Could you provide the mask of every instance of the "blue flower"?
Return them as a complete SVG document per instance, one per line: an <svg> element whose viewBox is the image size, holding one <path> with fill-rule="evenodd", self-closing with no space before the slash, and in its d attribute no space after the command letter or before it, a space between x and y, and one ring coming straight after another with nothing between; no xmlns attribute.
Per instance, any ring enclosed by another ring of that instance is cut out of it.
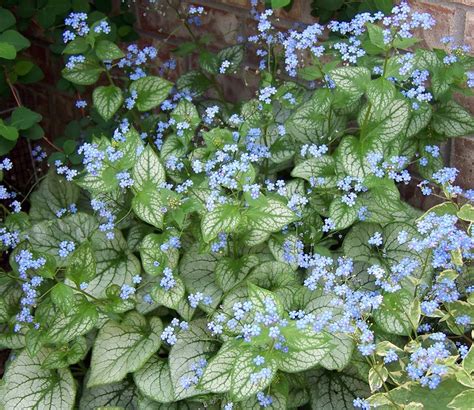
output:
<svg viewBox="0 0 474 410"><path fill-rule="evenodd" d="M69 254L75 250L75 246L74 242L70 241L63 241L59 243L59 249L58 253L61 258L66 258Z"/></svg>
<svg viewBox="0 0 474 410"><path fill-rule="evenodd" d="M136 290L135 288L129 285L125 284L124 283L121 287L120 295L119 295L122 300L127 300L132 296L135 294Z"/></svg>
<svg viewBox="0 0 474 410"><path fill-rule="evenodd" d="M380 246L382 245L383 241L382 236L380 232L376 232L369 238L368 243L369 245Z"/></svg>

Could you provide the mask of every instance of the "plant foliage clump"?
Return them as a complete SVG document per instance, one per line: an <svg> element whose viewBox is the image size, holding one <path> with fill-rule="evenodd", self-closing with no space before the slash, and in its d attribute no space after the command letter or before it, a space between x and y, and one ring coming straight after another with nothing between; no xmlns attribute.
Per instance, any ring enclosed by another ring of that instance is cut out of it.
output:
<svg viewBox="0 0 474 410"><path fill-rule="evenodd" d="M31 195L28 213L8 187L1 185L5 216L0 235L10 265L0 273L0 348L12 350L0 387L0 404L5 408L237 409L346 408L420 409L469 408L474 399L472 331L474 320L473 247L474 192L454 185L458 170L444 166L439 147L445 140L474 133L474 119L452 96L472 93L474 60L465 47L445 38L446 49L426 50L414 35L435 25L433 18L402 3L388 13L358 13L352 20L281 31L273 25L273 9L253 10L256 34L216 53L207 49L208 38L193 34L207 10L196 6L175 9L194 40L175 49L176 58L196 53L200 65L171 82L169 74L177 67L174 58L163 63L157 75L151 73L158 52L154 47L118 42L117 25L98 12L75 11L67 15L63 32L64 80L84 95L76 104L85 117L74 125L77 137L50 157L50 169ZM224 98L222 83L243 79L246 45L259 56L259 87L254 98L234 104ZM418 187L424 195L437 196L439 204L423 214L400 198L399 187L421 176ZM16 54L0 41L0 53ZM3 159L1 170L11 170L11 160Z"/></svg>

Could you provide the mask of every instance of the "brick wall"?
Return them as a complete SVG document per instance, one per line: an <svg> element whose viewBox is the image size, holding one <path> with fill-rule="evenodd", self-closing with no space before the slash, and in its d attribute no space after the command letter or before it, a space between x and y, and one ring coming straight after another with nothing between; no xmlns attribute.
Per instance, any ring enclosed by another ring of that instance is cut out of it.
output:
<svg viewBox="0 0 474 410"><path fill-rule="evenodd" d="M52 58L47 51L48 44L43 40L33 42L32 54L37 58L46 73L46 78L41 84L23 90L25 100L45 117L44 125L51 139L61 135L65 125L62 119L69 119L80 114L73 106L74 97L57 91L56 84L60 76L61 61L57 58ZM214 39L209 46L219 49L235 43L238 36L247 36L254 33L255 23L249 18L250 0L172 0L184 8L190 4L206 6L206 14L203 18L203 25L197 30L198 34L211 33ZM181 27L175 12L161 6L165 1L157 1L154 6L150 6L150 0L133 0L131 7L137 18L136 28L142 38L142 43L155 45L159 50L158 66L171 57L170 51L182 42L192 40L187 31ZM474 51L474 0L414 0L410 2L414 8L431 13L437 21L435 29L425 34L424 40L429 47L440 47L439 38L446 35L454 36L457 41L468 43ZM443 149L447 163L462 170L459 181L464 188L474 188L474 138L466 137L451 140ZM254 95L256 85L255 78L251 74L255 67L255 61L247 61L248 73L245 80L237 79L225 83L224 88L226 96L232 100L246 99ZM289 27L296 22L311 23L318 21L310 15L310 0L295 0L293 6L289 12L278 10L279 26ZM193 66L193 58L179 59L177 73L184 72ZM474 98L465 98L460 102L474 112ZM421 199L413 198L414 204L424 206ZM406 194L408 198L412 197L412 191L408 190ZM114 0L118 6L121 0Z"/></svg>

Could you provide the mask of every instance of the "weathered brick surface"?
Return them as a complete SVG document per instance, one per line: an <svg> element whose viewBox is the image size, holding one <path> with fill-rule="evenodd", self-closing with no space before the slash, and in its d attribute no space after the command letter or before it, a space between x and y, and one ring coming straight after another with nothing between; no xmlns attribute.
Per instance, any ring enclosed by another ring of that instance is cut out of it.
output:
<svg viewBox="0 0 474 410"><path fill-rule="evenodd" d="M452 144L451 159L451 163L459 169L460 173L457 182L465 188L469 188L474 189L474 137L463 137L454 139Z"/></svg>
<svg viewBox="0 0 474 410"><path fill-rule="evenodd" d="M434 29L423 33L423 37L428 47L440 47L441 45L440 38L444 36L455 36L456 32L456 9L453 5L433 3L422 1L412 2L414 9L415 9L421 12L428 12L433 16L437 23Z"/></svg>
<svg viewBox="0 0 474 410"><path fill-rule="evenodd" d="M473 10L471 11L467 11L466 13L465 32L466 38L465 36L465 41L471 48L471 50L474 50L474 4L474 0L472 0L471 4L473 5Z"/></svg>
<svg viewBox="0 0 474 410"><path fill-rule="evenodd" d="M474 0L451 0L450 2L452 3L465 5L466 6L474 6Z"/></svg>

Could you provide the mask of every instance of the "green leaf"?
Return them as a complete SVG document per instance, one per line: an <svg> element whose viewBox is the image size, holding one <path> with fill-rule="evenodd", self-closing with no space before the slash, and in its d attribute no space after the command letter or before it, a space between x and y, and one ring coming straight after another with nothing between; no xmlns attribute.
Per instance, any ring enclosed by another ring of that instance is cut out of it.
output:
<svg viewBox="0 0 474 410"><path fill-rule="evenodd" d="M124 57L124 54L120 48L114 43L108 40L99 40L95 46L95 51L98 58L103 61L110 60L114 60L119 59Z"/></svg>
<svg viewBox="0 0 474 410"><path fill-rule="evenodd" d="M351 207L346 204L342 202L341 198L335 198L331 203L329 209L329 218L333 221L335 225L335 229L339 230L344 229L352 225L357 219L357 208L355 205Z"/></svg>
<svg viewBox="0 0 474 410"><path fill-rule="evenodd" d="M190 126L190 131L192 135L193 133L201 121L200 117L195 105L183 98L177 105L171 113L171 117L177 122L187 122Z"/></svg>
<svg viewBox="0 0 474 410"><path fill-rule="evenodd" d="M343 243L344 255L357 261L384 266L389 259L391 265L399 262L404 258L408 258L413 259L418 262L418 266L410 276L418 279L427 285L431 282L431 269L425 267L428 254L426 251L418 253L409 248L408 244L410 239L418 237L418 233L413 224L396 222L388 224L382 228L381 225L363 222L354 226L346 236ZM377 249L367 243L369 238L377 231L382 233L383 242L382 249ZM400 244L398 240L398 236L401 231L406 231L408 235L408 241ZM414 292L414 288L412 282L402 282L406 290L410 290Z"/></svg>
<svg viewBox="0 0 474 410"><path fill-rule="evenodd" d="M4 299L0 299L0 323L6 323L9 319L9 315L10 317L8 306L5 300Z"/></svg>
<svg viewBox="0 0 474 410"><path fill-rule="evenodd" d="M138 190L146 190L157 186L166 181L165 171L157 155L151 146L147 146L143 151L133 169L134 187Z"/></svg>
<svg viewBox="0 0 474 410"><path fill-rule="evenodd" d="M396 91L395 87L392 82L382 77L371 81L367 86L366 94L368 99L374 107L378 110L387 108L387 106L391 104L395 97Z"/></svg>
<svg viewBox="0 0 474 410"><path fill-rule="evenodd" d="M163 220L164 216L163 207L164 205L161 198L160 194L156 191L146 191L138 193L133 199L132 202L132 208L136 216L142 220L160 229L164 228L163 227Z"/></svg>
<svg viewBox="0 0 474 410"><path fill-rule="evenodd" d="M170 368L168 360L160 358L156 356L152 356L144 366L136 372L134 374L134 380L141 393L150 398L160 403L171 403L175 401L175 395L171 379Z"/></svg>
<svg viewBox="0 0 474 410"><path fill-rule="evenodd" d="M464 391L456 396L450 403L449 401L448 407L451 408L461 410L471 410L474 402L474 389L470 389L472 390L468 390Z"/></svg>
<svg viewBox="0 0 474 410"><path fill-rule="evenodd" d="M278 314L283 314L284 308L279 298L272 292L266 289L260 287L252 283L248 283L248 297L256 311L264 312L267 304L265 300L270 299L274 301L276 305L276 309Z"/></svg>
<svg viewBox="0 0 474 410"><path fill-rule="evenodd" d="M237 400L245 399L265 389L271 382L276 373L277 369L273 360L269 360L265 365L270 371L270 377L258 380L258 382L252 383L250 377L256 370L253 360L256 354L257 353L247 349L240 352L239 360L236 361L231 373L231 395Z"/></svg>
<svg viewBox="0 0 474 410"><path fill-rule="evenodd" d="M206 71L215 75L219 73L219 69L220 65L219 61L217 58L216 54L206 50L204 50L199 52L199 64L202 69Z"/></svg>
<svg viewBox="0 0 474 410"><path fill-rule="evenodd" d="M121 232L117 230L114 233L114 239L108 240L102 232L96 232L92 238L92 246L96 260L96 277L88 282L87 292L97 298L105 298L107 287L114 284L120 287L124 284L131 284L133 276L141 273L141 266L139 261L129 248Z"/></svg>
<svg viewBox="0 0 474 410"><path fill-rule="evenodd" d="M170 235L166 234L149 234L144 237L140 245L140 254L143 267L146 272L151 275L160 275L165 267L169 267L173 269L177 266L180 254L178 250L174 248L171 248L165 251L159 247L168 240ZM155 266L155 261L159 262L159 266Z"/></svg>
<svg viewBox="0 0 474 410"><path fill-rule="evenodd" d="M308 314L313 314L317 317L324 314L330 313L334 321L342 319L344 311L341 307L335 306L333 302L336 296L326 292L319 288L313 291L306 289L299 291L294 299L298 299L297 307L302 309ZM344 333L331 332L329 335L329 342L335 346L328 355L325 355L319 363L319 365L329 370L343 370L349 363L352 356L355 344L351 335Z"/></svg>
<svg viewBox="0 0 474 410"><path fill-rule="evenodd" d="M463 360L463 368L469 373L470 373L474 372L474 348L472 345L468 353Z"/></svg>
<svg viewBox="0 0 474 410"><path fill-rule="evenodd" d="M313 66L309 65L311 66L304 67L298 70L298 76L307 81L312 81L320 79L324 77L324 74L319 66Z"/></svg>
<svg viewBox="0 0 474 410"><path fill-rule="evenodd" d="M449 101L439 105L433 113L433 116L431 122L433 129L437 132L447 137L455 137L467 135L474 133L474 117L461 107L460 105L453 101Z"/></svg>
<svg viewBox="0 0 474 410"><path fill-rule="evenodd" d="M337 345L331 343L328 333L317 333L307 329L300 330L293 323L292 326L286 328L281 332L287 340L287 344L289 349L289 353L275 353L279 356L277 360L277 365L280 370L291 373L294 373L306 370L319 364Z"/></svg>
<svg viewBox="0 0 474 410"><path fill-rule="evenodd" d="M101 86L94 89L93 94L93 101L94 107L105 121L110 120L123 103L123 95L121 90L119 87L112 85L108 86Z"/></svg>
<svg viewBox="0 0 474 410"><path fill-rule="evenodd" d="M154 300L161 305L165 306L172 309L178 309L180 303L183 299L185 295L185 287L183 281L179 277L175 277L176 284L169 290L164 289L158 284L151 289L150 293L153 299Z"/></svg>
<svg viewBox="0 0 474 410"><path fill-rule="evenodd" d="M32 140L38 140L43 138L45 134L44 130L43 129L40 125L36 124L35 123L32 127L24 132L24 136L29 139ZM51 156L49 159L50 160Z"/></svg>
<svg viewBox="0 0 474 410"><path fill-rule="evenodd" d="M331 108L331 95L325 88L314 92L311 99L302 104L288 119L284 125L289 136L303 143L315 143L319 144L325 141L336 133L336 130L343 130L345 127L345 117L340 115L335 115Z"/></svg>
<svg viewBox="0 0 474 410"><path fill-rule="evenodd" d="M37 18L40 25L44 28L50 28L55 22L57 15L66 15L70 7L70 1L58 0L46 0L39 9L37 14Z"/></svg>
<svg viewBox="0 0 474 410"><path fill-rule="evenodd" d="M132 206L135 213L142 220L160 229L163 227L163 219L164 215L163 208L164 205L157 188L161 183L165 181L165 172L157 155L153 150L151 146L147 146L139 158L133 169L134 188L138 191L132 202Z"/></svg>
<svg viewBox="0 0 474 410"><path fill-rule="evenodd" d="M185 284L187 290L191 293L201 292L207 296L212 297L212 304L209 308L211 310L218 306L222 297L223 293L215 281L215 272L217 264L217 257L211 254L199 253L199 244L195 243L186 251L181 259L179 269L180 274ZM203 306L202 309L207 308Z"/></svg>
<svg viewBox="0 0 474 410"><path fill-rule="evenodd" d="M336 85L336 89L341 90L349 99L348 103L355 102L361 97L370 81L371 77L370 70L364 67L340 67L330 71L329 75Z"/></svg>
<svg viewBox="0 0 474 410"><path fill-rule="evenodd" d="M465 221L472 222L470 223L474 222L474 208L472 205L468 204L464 204L457 213L457 216L461 219Z"/></svg>
<svg viewBox="0 0 474 410"><path fill-rule="evenodd" d="M80 63L76 63L72 69L64 68L62 71L62 76L67 80L75 84L80 85L91 85L97 82L101 74L105 70L97 62L87 58L84 62Z"/></svg>
<svg viewBox="0 0 474 410"><path fill-rule="evenodd" d="M19 75L19 76L23 76L27 74L32 70L35 65L33 62L26 60L21 60L16 62L14 67L15 73Z"/></svg>
<svg viewBox="0 0 474 410"><path fill-rule="evenodd" d="M220 64L224 61L228 61L231 65L226 69L226 73L233 72L238 69L244 58L244 47L241 45L233 45L235 46L228 47L220 50L217 55L218 60Z"/></svg>
<svg viewBox="0 0 474 410"><path fill-rule="evenodd" d="M51 290L51 298L55 306L59 308L63 313L67 313L68 310L73 306L75 302L74 293L72 289L68 286L60 282L55 285Z"/></svg>
<svg viewBox="0 0 474 410"><path fill-rule="evenodd" d="M16 30L7 30L0 34L0 43L7 43L11 45L15 48L17 52L29 47L31 45L30 41Z"/></svg>
<svg viewBox="0 0 474 410"><path fill-rule="evenodd" d="M271 0L271 4L273 10L274 9L282 8L290 4L291 0Z"/></svg>
<svg viewBox="0 0 474 410"><path fill-rule="evenodd" d="M376 392L381 388L388 377L388 371L386 367L382 364L376 365L370 369L369 373L368 378L369 385L372 392Z"/></svg>
<svg viewBox="0 0 474 410"><path fill-rule="evenodd" d="M432 113L432 106L428 104L421 104L418 110L411 110L409 119L406 130L404 133L407 138L415 135L423 129L427 127L431 119Z"/></svg>
<svg viewBox="0 0 474 410"><path fill-rule="evenodd" d="M286 263L273 261L269 262L265 262L254 268L248 276L247 281L263 288L270 289L275 296L283 303L285 309L290 310L293 305L293 301L296 293L300 291L299 283L292 268Z"/></svg>
<svg viewBox="0 0 474 410"><path fill-rule="evenodd" d="M81 54L85 53L88 49L89 45L85 38L79 37L77 37L72 41L68 43L63 51L63 54L74 55Z"/></svg>
<svg viewBox="0 0 474 410"><path fill-rule="evenodd" d="M426 388L415 382L410 382L403 385L390 391L390 396L397 404L406 405L412 402L422 403L423 407L423 410L436 410L448 408L448 404L461 392L467 390L467 388L451 378L447 378L440 383L436 389L428 390Z"/></svg>
<svg viewBox="0 0 474 410"><path fill-rule="evenodd" d="M253 267L259 263L259 258L255 255L248 255L237 259L229 258L223 258L218 261L215 273L216 277L216 281L220 288L225 292L227 292L243 281Z"/></svg>
<svg viewBox="0 0 474 410"><path fill-rule="evenodd" d="M393 46L396 48L403 49L407 49L420 42L421 40L415 37L407 38L400 38L398 35L393 42Z"/></svg>
<svg viewBox="0 0 474 410"><path fill-rule="evenodd" d="M102 194L106 192L112 192L117 196L118 181L116 176L119 170L129 169L135 165L143 150L143 143L137 131L132 126L129 131L124 135L124 140L114 142L112 147L124 153L121 158L113 163L105 159L105 164L95 177L89 173L77 181L78 185L85 188L93 194ZM104 151L111 145L110 140L102 136L97 142Z"/></svg>
<svg viewBox="0 0 474 410"><path fill-rule="evenodd" d="M339 9L343 6L344 1L342 0L314 0L313 4L319 8L319 12L335 11Z"/></svg>
<svg viewBox="0 0 474 410"><path fill-rule="evenodd" d="M25 349L10 363L3 378L2 395L0 402L5 409L73 409L75 401L76 385L69 369L46 370L41 367L49 351L43 348L33 359L29 355Z"/></svg>
<svg viewBox="0 0 474 410"><path fill-rule="evenodd" d="M11 117L11 121L10 125L20 130L25 130L31 127L42 120L42 116L39 114L25 107L17 107L13 112Z"/></svg>
<svg viewBox="0 0 474 410"><path fill-rule="evenodd" d="M367 397L371 394L367 383L358 373L354 368L347 368L342 372L319 370L313 371L308 374L311 407L314 409L337 410L353 409L353 400L358 397Z"/></svg>
<svg viewBox="0 0 474 410"><path fill-rule="evenodd" d="M257 202L249 206L245 212L246 218L247 216L249 228L257 230L271 232L277 232L297 219L295 214L285 204L273 199L266 199L263 203Z"/></svg>
<svg viewBox="0 0 474 410"><path fill-rule="evenodd" d="M133 82L130 87L130 91L135 90L138 94L136 101L136 106L139 111L148 111L160 105L167 97L172 87L171 83L159 77L148 76L139 79Z"/></svg>
<svg viewBox="0 0 474 410"><path fill-rule="evenodd" d="M384 294L381 307L374 311L374 318L376 322L382 330L391 334L409 336L417 329L421 314L420 304L418 299L414 298L410 293L404 290L401 290L396 292Z"/></svg>
<svg viewBox="0 0 474 410"><path fill-rule="evenodd" d="M319 178L324 178L324 182L321 184L318 183L318 187L328 188L332 187L336 187L337 181L335 166L335 162L332 156L323 156L319 158L312 158L303 161L295 166L291 172L291 177L301 178L314 183Z"/></svg>
<svg viewBox="0 0 474 410"><path fill-rule="evenodd" d="M377 9L378 10L382 11L385 15L389 15L390 14L393 7L393 1L391 0L375 0L374 3Z"/></svg>
<svg viewBox="0 0 474 410"><path fill-rule="evenodd" d="M89 241L85 241L74 252L71 256L69 262L66 272L66 277L74 282L78 287L82 283L89 283L96 275L97 270L96 263L96 259Z"/></svg>
<svg viewBox="0 0 474 410"><path fill-rule="evenodd" d="M451 85L454 80L453 76L450 73L449 67L441 67L434 72L432 76L432 80L431 81L433 94L436 99L438 99L450 89Z"/></svg>
<svg viewBox="0 0 474 410"><path fill-rule="evenodd" d="M7 9L2 7L1 9L0 7L0 32L2 32L15 24L16 22L15 16Z"/></svg>
<svg viewBox="0 0 474 410"><path fill-rule="evenodd" d="M83 213L78 213L63 218L52 221L44 221L33 226L30 231L29 236L30 242L36 251L46 253L55 257L61 265L66 264L64 260L58 256L59 242L66 240L73 241L77 246L87 240L90 235L97 229L97 221L90 215Z"/></svg>
<svg viewBox="0 0 474 410"><path fill-rule="evenodd" d="M176 83L178 90L189 90L194 92L198 95L200 95L208 89L211 85L211 81L202 73L196 70L193 70L179 77Z"/></svg>
<svg viewBox="0 0 474 410"><path fill-rule="evenodd" d="M367 23L367 27L370 41L374 45L382 50L387 50L388 46L389 45L385 44L384 39L383 28L377 25L371 23Z"/></svg>
<svg viewBox="0 0 474 410"><path fill-rule="evenodd" d="M66 313L57 309L52 310L40 324L42 328L47 329L42 339L46 343L58 344L62 343L66 343L76 338L77 336L84 335L94 328L98 320L98 314L96 308L88 302L76 299L76 303L69 307Z"/></svg>
<svg viewBox="0 0 474 410"><path fill-rule="evenodd" d="M10 126L4 124L3 120L0 119L0 135L4 138L9 141L15 141L18 139L19 135L17 128Z"/></svg>
<svg viewBox="0 0 474 410"><path fill-rule="evenodd" d="M179 46L171 52L176 55L180 57L182 57L186 56L190 54L196 50L198 46L196 42L192 42L191 41L187 42L181 42Z"/></svg>
<svg viewBox="0 0 474 410"><path fill-rule="evenodd" d="M87 340L83 337L79 336L63 348L59 349L54 349L48 353L41 366L45 369L59 369L68 367L82 360L87 353L88 349Z"/></svg>
<svg viewBox="0 0 474 410"><path fill-rule="evenodd" d="M89 388L85 387L80 401L79 408L80 410L103 409L117 408L128 410L137 410L138 406L138 392L133 381L127 379L119 383L115 383ZM87 378L85 384L87 386Z"/></svg>
<svg viewBox="0 0 474 410"><path fill-rule="evenodd" d="M224 343L223 345L217 353L209 362L204 371L204 373L198 385L203 389L215 393L224 393L230 391L232 385L231 378L232 371L237 361L240 360L241 350L235 346L233 342L229 341Z"/></svg>
<svg viewBox="0 0 474 410"><path fill-rule="evenodd" d="M239 205L233 204L222 204L215 207L215 209L205 214L201 222L201 229L204 241L209 242L217 237L221 233L228 233L236 231L242 219Z"/></svg>
<svg viewBox="0 0 474 410"><path fill-rule="evenodd" d="M9 60L14 60L16 56L16 50L14 46L6 42L0 42L0 58L6 59Z"/></svg>
<svg viewBox="0 0 474 410"><path fill-rule="evenodd" d="M86 386L91 387L120 381L130 372L134 372L141 368L155 352L159 349L161 342L160 336L163 329L161 320L157 317L151 318L149 324L143 316L135 312L130 312L120 324L110 319L100 330L94 344L91 362L91 372Z"/></svg>
<svg viewBox="0 0 474 410"><path fill-rule="evenodd" d="M206 320L198 320L190 323L189 331L180 332L177 342L171 348L168 359L170 368L171 379L176 396L176 400L181 400L188 397L191 397L197 394L205 393L205 391L200 389L196 386L192 386L188 389L184 389L181 383L181 379L194 376L194 372L192 369L192 365L201 359L208 359L208 356L217 350L217 343L211 340L208 333Z"/></svg>
<svg viewBox="0 0 474 410"><path fill-rule="evenodd" d="M395 99L386 104L382 104L382 107L372 105L370 110L367 106L361 111L358 120L361 127L361 137L363 141L377 138L377 142L388 143L394 140L406 128L409 118L410 109L406 100L402 99Z"/></svg>

